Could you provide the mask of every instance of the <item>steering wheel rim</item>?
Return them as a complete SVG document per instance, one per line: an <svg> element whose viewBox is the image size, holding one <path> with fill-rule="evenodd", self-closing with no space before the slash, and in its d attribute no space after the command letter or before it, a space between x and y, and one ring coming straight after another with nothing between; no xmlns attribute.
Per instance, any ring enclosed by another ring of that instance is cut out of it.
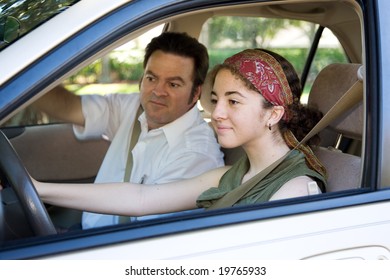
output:
<svg viewBox="0 0 390 280"><path fill-rule="evenodd" d="M0 131L0 167L18 197L27 219L33 231L36 236L44 236L57 233L48 213L38 194L30 177L22 162L8 139L2 131Z"/></svg>

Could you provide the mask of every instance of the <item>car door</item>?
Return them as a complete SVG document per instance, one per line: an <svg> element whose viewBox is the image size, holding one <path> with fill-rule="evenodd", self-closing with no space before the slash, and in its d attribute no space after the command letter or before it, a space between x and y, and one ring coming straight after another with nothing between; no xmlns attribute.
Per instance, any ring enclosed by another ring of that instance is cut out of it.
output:
<svg viewBox="0 0 390 280"><path fill-rule="evenodd" d="M354 1L338 1L304 2L291 0L286 4L279 1L230 1L216 1L206 4L202 1L153 1L136 1L123 6L90 25L54 49L2 87L5 93L19 92L19 98L31 99L60 77L69 76L69 69L75 69L86 60L91 63L110 45L141 33L148 28L167 21L167 30L197 32L194 16L199 12L200 18L206 18L211 14L225 13L250 15L255 11L265 16L282 14L287 18L309 19L320 13L318 21L333 19L338 12L343 12L342 20L352 13L354 18L365 19L354 26L359 30L364 26L362 43L365 51L361 62L370 57L366 67L365 96L365 129L361 177L361 188L281 201L274 201L262 204L211 211L197 211L189 213L180 213L161 219L78 232L71 232L53 237L28 239L0 248L3 258L79 259L83 258L96 259L243 259L315 259L321 258L344 259L389 259L389 238L390 220L388 215L390 208L390 192L386 172L387 153L386 120L386 110L388 102L378 102L387 98L382 88L387 82L386 76L389 70L386 64L379 61L386 56L375 46L375 42L383 44L381 50L388 50L388 42L377 37L389 38L387 28L381 28L373 15L381 15L380 19L387 24L387 2L381 1L380 14L372 1L361 1L361 6ZM71 137L71 127L60 124L60 131ZM339 35L347 41L348 35L340 31ZM333 22L336 31L340 30L338 22ZM19 84L22 78L32 84ZM47 66L47 61L54 61L54 65ZM17 136L13 141L18 146ZM22 149L24 144L20 144L18 149ZM357 24L352 19L351 25ZM348 42L353 46L356 42Z"/></svg>
<svg viewBox="0 0 390 280"><path fill-rule="evenodd" d="M46 181L69 182L93 182L109 144L109 142L103 139L99 140L84 141L82 142L77 140L74 135L72 125L68 124L54 123L56 124L24 126L2 128L2 131L6 134L29 173L38 180Z"/></svg>

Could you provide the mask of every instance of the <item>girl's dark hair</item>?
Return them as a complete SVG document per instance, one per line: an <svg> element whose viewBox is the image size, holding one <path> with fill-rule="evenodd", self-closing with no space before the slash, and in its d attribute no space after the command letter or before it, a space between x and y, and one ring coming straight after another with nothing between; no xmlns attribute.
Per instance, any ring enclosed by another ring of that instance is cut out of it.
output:
<svg viewBox="0 0 390 280"><path fill-rule="evenodd" d="M291 130L299 142L303 139L317 123L321 119L323 115L321 112L313 108L309 108L309 107L302 104L299 99L302 91L300 80L292 64L283 57L269 50L261 49L263 51L273 56L281 65L291 89L293 96L293 103L285 109L289 111L287 113L290 118L288 122L281 120L279 123L279 127L282 133L287 129ZM312 137L308 142L309 145L318 145L320 141L319 135Z"/></svg>
<svg viewBox="0 0 390 280"><path fill-rule="evenodd" d="M160 50L166 53L192 58L194 61L194 67L193 84L192 93L193 95L197 87L203 84L208 71L209 63L209 58L207 50L205 46L198 42L198 40L189 36L189 35L185 33L169 32L165 32L160 35L152 39L150 43L146 47L144 59L143 64L144 70L150 57L155 51Z"/></svg>

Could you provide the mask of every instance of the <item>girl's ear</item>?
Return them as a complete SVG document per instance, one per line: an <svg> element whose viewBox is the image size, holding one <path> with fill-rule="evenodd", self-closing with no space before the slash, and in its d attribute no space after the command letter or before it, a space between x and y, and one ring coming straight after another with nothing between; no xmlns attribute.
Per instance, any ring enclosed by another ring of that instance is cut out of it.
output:
<svg viewBox="0 0 390 280"><path fill-rule="evenodd" d="M273 106L271 109L271 113L269 117L269 124L273 125L272 126L278 123L283 116L285 112L285 110L283 106Z"/></svg>

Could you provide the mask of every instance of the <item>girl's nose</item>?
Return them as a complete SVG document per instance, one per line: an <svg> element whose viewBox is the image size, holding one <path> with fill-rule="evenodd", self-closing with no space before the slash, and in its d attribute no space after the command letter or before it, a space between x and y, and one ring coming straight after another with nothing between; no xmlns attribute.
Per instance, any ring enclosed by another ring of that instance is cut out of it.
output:
<svg viewBox="0 0 390 280"><path fill-rule="evenodd" d="M215 103L214 106L211 116L214 120L225 119L226 117L226 112L224 104L220 101L216 101L216 105Z"/></svg>

